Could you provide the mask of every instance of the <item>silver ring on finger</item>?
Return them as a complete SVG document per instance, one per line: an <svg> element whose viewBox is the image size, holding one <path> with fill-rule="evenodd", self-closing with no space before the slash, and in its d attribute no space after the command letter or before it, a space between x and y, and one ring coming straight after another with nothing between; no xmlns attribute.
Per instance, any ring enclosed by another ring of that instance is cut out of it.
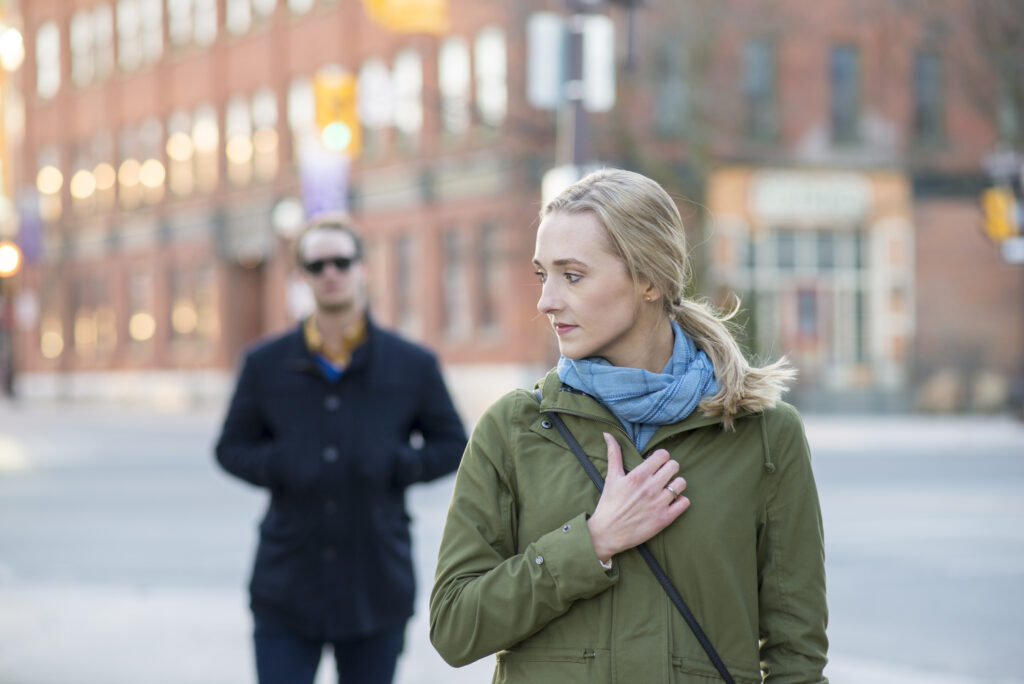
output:
<svg viewBox="0 0 1024 684"><path fill-rule="evenodd" d="M674 489L673 489L670 484L665 486L665 490L666 489L672 493L675 498L678 498L681 494Z"/></svg>

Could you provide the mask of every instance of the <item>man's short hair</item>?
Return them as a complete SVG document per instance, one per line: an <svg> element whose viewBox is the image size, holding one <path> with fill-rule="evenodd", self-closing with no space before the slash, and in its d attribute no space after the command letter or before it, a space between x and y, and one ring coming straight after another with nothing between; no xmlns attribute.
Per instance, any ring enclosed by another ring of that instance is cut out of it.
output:
<svg viewBox="0 0 1024 684"><path fill-rule="evenodd" d="M303 262L302 244L306 236L311 232L318 230L333 230L348 234L353 240L355 247L355 260L361 260L363 256L363 242L349 215L342 213L317 216L305 227L297 237L294 243L295 256L297 263L301 266Z"/></svg>

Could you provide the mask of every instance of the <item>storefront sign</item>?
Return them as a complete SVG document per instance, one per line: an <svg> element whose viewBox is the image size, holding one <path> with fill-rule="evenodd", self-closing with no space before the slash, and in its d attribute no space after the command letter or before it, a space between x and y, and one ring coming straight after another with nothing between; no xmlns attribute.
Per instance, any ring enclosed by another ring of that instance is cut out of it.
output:
<svg viewBox="0 0 1024 684"><path fill-rule="evenodd" d="M755 221L760 224L815 225L854 222L862 220L869 212L872 200L871 187L866 177L854 173L799 171L763 171L753 174L750 185L750 209Z"/></svg>

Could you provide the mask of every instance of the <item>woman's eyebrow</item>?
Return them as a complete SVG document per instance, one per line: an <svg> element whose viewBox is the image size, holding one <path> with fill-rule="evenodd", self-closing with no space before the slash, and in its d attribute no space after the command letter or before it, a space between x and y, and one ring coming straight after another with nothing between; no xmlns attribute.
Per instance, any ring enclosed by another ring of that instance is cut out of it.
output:
<svg viewBox="0 0 1024 684"><path fill-rule="evenodd" d="M587 264L577 259L571 258L565 258L561 259L557 259L551 263L554 266L571 266L573 265L586 268ZM532 261L533 265L541 266L541 264L535 257Z"/></svg>

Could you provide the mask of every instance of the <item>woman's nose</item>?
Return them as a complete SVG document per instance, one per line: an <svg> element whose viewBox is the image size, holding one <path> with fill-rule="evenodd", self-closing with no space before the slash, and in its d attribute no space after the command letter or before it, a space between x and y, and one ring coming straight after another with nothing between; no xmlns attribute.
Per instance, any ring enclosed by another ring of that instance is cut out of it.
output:
<svg viewBox="0 0 1024 684"><path fill-rule="evenodd" d="M557 295L556 288L553 281L549 280L542 284L541 294L537 303L537 308L540 313L547 314L557 311L560 306L560 300Z"/></svg>

